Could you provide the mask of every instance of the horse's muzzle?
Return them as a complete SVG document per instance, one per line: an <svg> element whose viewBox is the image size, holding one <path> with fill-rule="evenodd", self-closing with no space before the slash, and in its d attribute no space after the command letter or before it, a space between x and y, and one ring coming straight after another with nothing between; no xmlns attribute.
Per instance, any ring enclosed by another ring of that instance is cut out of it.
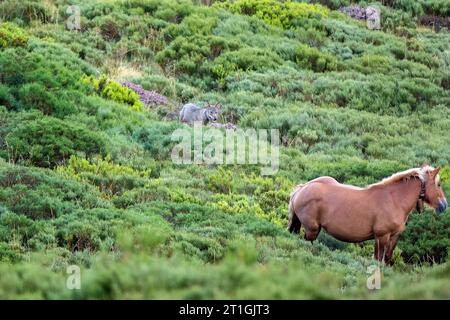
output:
<svg viewBox="0 0 450 320"><path fill-rule="evenodd" d="M444 212L447 209L448 205L447 201L444 198L443 200L439 200L439 203L437 209L436 207L436 212L440 214Z"/></svg>

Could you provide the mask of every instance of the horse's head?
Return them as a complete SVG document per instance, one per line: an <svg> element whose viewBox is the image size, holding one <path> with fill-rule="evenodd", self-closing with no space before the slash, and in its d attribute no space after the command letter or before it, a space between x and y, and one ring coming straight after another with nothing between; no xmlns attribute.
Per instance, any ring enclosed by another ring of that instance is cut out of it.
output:
<svg viewBox="0 0 450 320"><path fill-rule="evenodd" d="M441 186L440 178L439 174L440 168L435 168L426 165L421 167L423 174L423 182L424 190L423 199L427 204L434 208L437 213L443 213L446 209L448 205L445 195Z"/></svg>

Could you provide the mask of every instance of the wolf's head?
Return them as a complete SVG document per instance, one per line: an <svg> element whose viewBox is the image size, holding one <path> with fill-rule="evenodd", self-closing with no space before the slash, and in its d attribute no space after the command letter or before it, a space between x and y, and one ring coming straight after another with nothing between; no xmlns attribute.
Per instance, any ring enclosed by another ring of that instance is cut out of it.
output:
<svg viewBox="0 0 450 320"><path fill-rule="evenodd" d="M207 118L207 120L211 122L215 122L218 120L218 116L220 108L221 108L221 104L211 105L208 101L205 114Z"/></svg>

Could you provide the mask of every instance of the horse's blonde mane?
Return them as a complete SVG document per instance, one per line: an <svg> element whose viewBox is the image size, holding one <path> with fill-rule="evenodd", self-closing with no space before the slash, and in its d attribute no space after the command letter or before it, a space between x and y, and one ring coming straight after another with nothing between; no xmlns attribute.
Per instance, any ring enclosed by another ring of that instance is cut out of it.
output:
<svg viewBox="0 0 450 320"><path fill-rule="evenodd" d="M398 172L394 174L389 177L385 178L381 181L370 185L371 186L383 186L393 184L401 181L405 179L415 178L419 178L420 180L424 181L426 173L431 171L435 169L434 168L428 165L420 168L414 168L399 172Z"/></svg>

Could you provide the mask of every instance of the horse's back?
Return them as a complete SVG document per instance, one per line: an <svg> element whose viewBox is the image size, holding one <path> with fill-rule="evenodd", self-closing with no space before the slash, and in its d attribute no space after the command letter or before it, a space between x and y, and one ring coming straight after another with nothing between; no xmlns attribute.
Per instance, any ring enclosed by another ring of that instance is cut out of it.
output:
<svg viewBox="0 0 450 320"><path fill-rule="evenodd" d="M305 206L312 202L316 202L328 207L334 205L337 207L342 207L342 205L351 202L359 203L359 199L365 198L367 195L367 189L340 183L334 178L327 176L323 176L312 180L303 185L299 186L292 194L291 198L291 202L293 202L293 206L300 208Z"/></svg>
<svg viewBox="0 0 450 320"><path fill-rule="evenodd" d="M301 184L297 185L293 191L290 196L290 203L294 202L298 193L306 186L313 183L318 183L333 184L338 183L334 178L326 176L322 176L324 177L319 177L312 180L304 184Z"/></svg>
<svg viewBox="0 0 450 320"><path fill-rule="evenodd" d="M319 217L323 214L327 215L329 214L334 215L337 210L348 207L348 203L360 203L359 199L364 197L364 189L340 183L331 177L324 176L312 180L301 187L292 198L292 207L297 213L315 211Z"/></svg>
<svg viewBox="0 0 450 320"><path fill-rule="evenodd" d="M297 196L297 200L294 207L301 221L313 221L325 229L330 234L336 238L343 241L363 241L368 239L372 236L371 213L371 202L369 201L367 189L339 183L335 179L327 177L322 177L308 183Z"/></svg>
<svg viewBox="0 0 450 320"><path fill-rule="evenodd" d="M312 180L309 182L308 183L308 184L312 183L316 183L333 184L339 184L339 182L335 179L329 176L323 176Z"/></svg>
<svg viewBox="0 0 450 320"><path fill-rule="evenodd" d="M364 196L366 192L366 189L350 185L339 183L335 179L331 178L326 178L324 177L317 180L308 184L308 188L304 190L314 195L314 198L319 198L325 202L329 203L330 202L338 203L341 202L346 202L353 199L357 199Z"/></svg>
<svg viewBox="0 0 450 320"><path fill-rule="evenodd" d="M362 191L366 189L364 188L363 188L351 185L345 184L339 182L335 179L331 177L327 176L323 176L310 181L305 185L318 184L319 184L320 188L323 188L333 190L340 190L338 189L345 191Z"/></svg>

